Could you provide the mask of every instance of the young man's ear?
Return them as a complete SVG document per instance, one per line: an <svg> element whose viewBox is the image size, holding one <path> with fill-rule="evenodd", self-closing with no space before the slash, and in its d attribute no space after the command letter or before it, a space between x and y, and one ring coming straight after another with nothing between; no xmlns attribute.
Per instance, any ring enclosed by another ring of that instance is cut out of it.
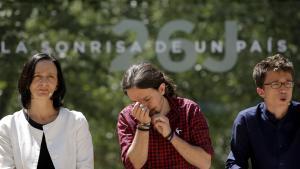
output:
<svg viewBox="0 0 300 169"><path fill-rule="evenodd" d="M256 90L259 96L263 98L265 97L265 94L264 89L257 87Z"/></svg>
<svg viewBox="0 0 300 169"><path fill-rule="evenodd" d="M165 94L165 87L166 87L165 83L161 83L158 89L162 96L163 95Z"/></svg>

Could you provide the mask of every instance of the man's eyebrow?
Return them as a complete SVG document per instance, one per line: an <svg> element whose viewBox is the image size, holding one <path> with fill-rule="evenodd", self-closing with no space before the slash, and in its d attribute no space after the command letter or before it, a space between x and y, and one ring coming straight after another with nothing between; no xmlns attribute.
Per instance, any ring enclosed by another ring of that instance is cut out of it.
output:
<svg viewBox="0 0 300 169"><path fill-rule="evenodd" d="M150 98L150 96L146 96L141 99L146 100Z"/></svg>

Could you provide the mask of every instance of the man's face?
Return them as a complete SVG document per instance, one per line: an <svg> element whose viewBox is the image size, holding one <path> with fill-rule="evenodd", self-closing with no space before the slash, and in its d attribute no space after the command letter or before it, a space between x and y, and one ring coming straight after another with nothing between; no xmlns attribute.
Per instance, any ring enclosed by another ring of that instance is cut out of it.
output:
<svg viewBox="0 0 300 169"><path fill-rule="evenodd" d="M284 107L288 106L292 98L293 85L291 85L293 81L292 75L288 72L280 71L270 71L268 72L267 72L263 88L257 88L257 92L264 100L268 108L273 109L279 108L280 107Z"/></svg>
<svg viewBox="0 0 300 169"><path fill-rule="evenodd" d="M150 116L152 116L154 114L159 113L162 109L163 104L163 100L164 96L163 96L165 88L164 85L162 85L157 89L149 88L145 89L133 88L127 89L127 94L131 101L134 102L138 102L142 104L147 107L150 111Z"/></svg>

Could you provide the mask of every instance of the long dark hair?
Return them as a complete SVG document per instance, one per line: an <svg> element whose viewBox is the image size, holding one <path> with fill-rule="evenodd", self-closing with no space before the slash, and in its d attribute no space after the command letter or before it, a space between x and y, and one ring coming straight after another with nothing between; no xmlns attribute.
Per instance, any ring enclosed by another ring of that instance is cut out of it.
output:
<svg viewBox="0 0 300 169"><path fill-rule="evenodd" d="M133 88L134 87L138 88L143 89L149 88L158 89L161 84L165 82L166 88L165 93L164 95L169 97L176 96L176 86L171 79L162 72L149 63L143 63L139 64L136 64L129 67L125 73L122 80L122 87L123 91L127 96L127 89Z"/></svg>
<svg viewBox="0 0 300 169"><path fill-rule="evenodd" d="M21 96L21 100L23 108L29 109L31 104L31 97L30 86L32 82L36 66L39 61L46 60L52 61L55 65L57 70L57 75L58 81L57 88L53 94L51 98L53 100L53 104L54 108L58 110L63 104L63 100L66 90L65 82L63 76L60 64L56 58L45 53L40 53L33 55L24 65L24 66L18 82L18 89Z"/></svg>

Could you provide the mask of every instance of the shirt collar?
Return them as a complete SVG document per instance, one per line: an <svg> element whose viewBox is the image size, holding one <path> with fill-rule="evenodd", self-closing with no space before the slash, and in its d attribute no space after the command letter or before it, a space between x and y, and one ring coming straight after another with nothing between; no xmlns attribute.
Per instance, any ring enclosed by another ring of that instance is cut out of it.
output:
<svg viewBox="0 0 300 169"><path fill-rule="evenodd" d="M263 101L260 106L260 109L262 113L263 119L265 119L270 121L274 124L276 124L280 121L286 118L291 110L293 106L292 105L293 103L291 102L288 108L288 111L285 116L281 119L276 119L275 115L271 112L268 110L267 109L266 105Z"/></svg>
<svg viewBox="0 0 300 169"><path fill-rule="evenodd" d="M166 115L169 119L175 117L173 116L177 114L178 116L179 114L179 108L176 102L176 97L170 97L166 96L166 98L168 101L170 108L170 110Z"/></svg>

